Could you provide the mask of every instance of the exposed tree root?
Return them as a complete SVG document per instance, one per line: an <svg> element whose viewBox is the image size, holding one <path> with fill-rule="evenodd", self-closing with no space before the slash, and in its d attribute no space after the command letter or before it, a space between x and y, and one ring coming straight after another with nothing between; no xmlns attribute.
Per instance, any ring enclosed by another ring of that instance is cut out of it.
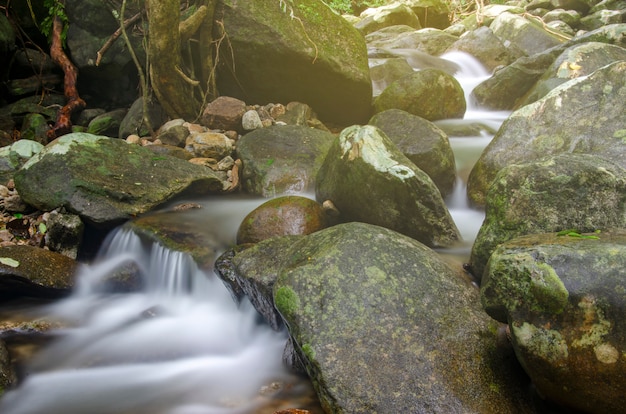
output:
<svg viewBox="0 0 626 414"><path fill-rule="evenodd" d="M52 39L50 51L51 59L60 66L64 73L64 93L68 103L59 110L57 116L56 123L47 133L49 141L71 132L71 115L76 111L83 109L86 105L85 101L79 97L76 85L78 74L77 69L65 53L63 49L61 36L63 25L59 17L55 17L53 23Z"/></svg>

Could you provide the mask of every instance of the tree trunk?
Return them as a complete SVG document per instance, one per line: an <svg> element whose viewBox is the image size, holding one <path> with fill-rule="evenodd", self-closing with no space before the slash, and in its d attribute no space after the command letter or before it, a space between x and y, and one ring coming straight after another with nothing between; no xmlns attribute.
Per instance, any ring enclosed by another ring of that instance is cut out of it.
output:
<svg viewBox="0 0 626 414"><path fill-rule="evenodd" d="M191 121L197 118L200 114L202 103L196 96L202 95L202 81L190 79L185 73L182 64L181 45L179 0L147 0L149 28L149 42L148 51L150 66L150 75L152 87L161 105L171 118L181 118Z"/></svg>

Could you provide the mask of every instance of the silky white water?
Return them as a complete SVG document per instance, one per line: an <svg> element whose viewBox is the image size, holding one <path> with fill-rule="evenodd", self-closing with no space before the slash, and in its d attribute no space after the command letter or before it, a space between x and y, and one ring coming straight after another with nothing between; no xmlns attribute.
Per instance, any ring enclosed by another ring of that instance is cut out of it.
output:
<svg viewBox="0 0 626 414"><path fill-rule="evenodd" d="M147 246L132 232L120 229L114 235L95 264L83 268L78 274L75 292L71 297L43 310L46 317L62 321L69 326L58 332L59 339L39 353L29 365L26 379L16 390L10 391L0 401L0 412L5 414L188 413L248 413L262 401L258 391L274 381L289 381L290 377L282 365L282 354L286 339L286 333L277 333L259 322L257 313L247 302L237 305L224 285L216 276L200 271L189 256L168 250L157 244ZM114 270L130 265L138 269L146 287L141 292L120 294L109 293L105 281ZM230 208L231 214L237 218L236 210Z"/></svg>

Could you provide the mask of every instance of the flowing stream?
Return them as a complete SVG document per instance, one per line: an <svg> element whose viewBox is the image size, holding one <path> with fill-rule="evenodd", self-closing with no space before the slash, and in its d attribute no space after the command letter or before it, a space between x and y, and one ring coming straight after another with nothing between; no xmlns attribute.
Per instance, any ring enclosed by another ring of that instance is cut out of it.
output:
<svg viewBox="0 0 626 414"><path fill-rule="evenodd" d="M159 245L145 246L136 235L122 228L113 233L93 264L85 265L77 277L77 286L72 296L38 312L49 318L63 320L66 327L55 331L56 340L37 354L26 368L25 379L19 387L6 393L0 402L0 412L7 414L114 414L268 413L289 407L309 408L316 414L315 405L307 407L296 402L300 395L311 395L308 382L290 375L282 365L282 355L287 333L273 331L259 321L255 310L247 303L235 304L226 288L215 276L201 272L187 255L165 249ZM457 125L479 124L481 132L475 136L451 136L450 141L455 153L459 177L455 192L447 201L452 215L465 239L463 246L450 253L467 258L471 244L483 220L483 211L470 209L464 192L467 173L507 114L483 111L470 105L465 119L438 123L444 128ZM237 227L247 213L266 200L218 199L204 201L207 217L202 225L214 228L225 249L234 242ZM136 293L113 294L104 289L102 281L115 270L127 266L137 267L147 285L144 291ZM455 53L443 57L459 64L461 71L456 75L467 93L489 74L468 55ZM281 405L281 398L290 400Z"/></svg>

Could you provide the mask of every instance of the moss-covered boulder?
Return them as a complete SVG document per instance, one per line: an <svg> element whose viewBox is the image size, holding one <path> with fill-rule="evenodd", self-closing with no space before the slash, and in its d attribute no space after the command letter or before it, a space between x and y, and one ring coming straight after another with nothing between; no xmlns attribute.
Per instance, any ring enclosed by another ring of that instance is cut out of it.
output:
<svg viewBox="0 0 626 414"><path fill-rule="evenodd" d="M592 234L571 233L560 236L556 233L532 235L513 239L499 246L491 256L481 288L481 301L487 313L498 320L509 324L515 353L541 395L548 399L581 412L592 413L626 413L626 403L623 397L626 393L626 317L626 296L625 292L626 270L626 233L623 229Z"/></svg>
<svg viewBox="0 0 626 414"><path fill-rule="evenodd" d="M384 228L361 223L350 223L334 226L296 240L283 254L274 289L275 305L288 325L290 333L326 412L367 413L387 413L458 412L471 413L534 412L520 386L520 378L512 356L496 346L497 325L480 308L477 290L457 271L449 267L438 254L416 241ZM264 243L277 243L275 238L254 246L260 249ZM239 254L246 255L255 253L249 249Z"/></svg>
<svg viewBox="0 0 626 414"><path fill-rule="evenodd" d="M581 232L591 232L616 227L626 227L626 169L599 157L583 154L563 154L541 161L512 165L501 170L488 191L485 218L472 248L470 260L472 271L477 279L481 279L486 264L491 254L499 244L519 236L535 233L554 232L569 229L575 229Z"/></svg>
<svg viewBox="0 0 626 414"><path fill-rule="evenodd" d="M4 185L12 178L14 173L34 155L43 149L43 145L36 141L21 139L10 145L0 148L0 184Z"/></svg>
<svg viewBox="0 0 626 414"><path fill-rule="evenodd" d="M394 230L414 238L429 246L451 246L460 239L460 234L444 202L440 192L429 176L406 157L380 129L370 125L348 127L341 132L339 139L333 143L317 176L316 183L316 199L320 202L331 201L338 210L340 221L358 221L374 224Z"/></svg>
<svg viewBox="0 0 626 414"><path fill-rule="evenodd" d="M264 203L252 211L244 218L237 231L237 243L255 243L272 237L290 235L300 235L309 234L327 227L331 218L324 210L321 204L309 198L300 196L284 196L275 198Z"/></svg>
<svg viewBox="0 0 626 414"><path fill-rule="evenodd" d="M218 88L221 94L238 98L253 103L301 101L309 105L319 114L321 121L345 125L366 122L371 114L371 103L372 89L370 80L366 46L362 35L348 22L319 0L301 0L297 2L220 0L214 13L222 24L214 26L214 39L226 38L219 49Z"/></svg>
<svg viewBox="0 0 626 414"><path fill-rule="evenodd" d="M165 155L157 156L151 150L117 139L83 133L74 133L60 137L31 158L14 175L16 188L25 202L43 211L50 211L56 208L63 207L90 223L106 228L114 226L137 215L144 213L177 196L190 195L201 195L221 192L230 185L225 177L220 177L210 169L192 164L183 160Z"/></svg>
<svg viewBox="0 0 626 414"><path fill-rule="evenodd" d="M572 46L561 53L519 104L521 106L532 103L539 99L543 98L547 93L559 85L569 80L589 75L602 67L617 61L626 60L626 49L615 45L597 42L589 42Z"/></svg>
<svg viewBox="0 0 626 414"><path fill-rule="evenodd" d="M538 53L565 42L569 37L559 33L553 29L548 30L544 28L543 23L531 18L527 18L510 12L505 12L498 15L489 26L495 35L504 43L508 45L516 53L521 53L525 55L531 55Z"/></svg>
<svg viewBox="0 0 626 414"><path fill-rule="evenodd" d="M391 109L377 114L369 120L369 124L377 127L385 133L402 153L418 167L429 175L439 189L443 197L450 195L456 181L456 167L454 155L447 135L439 127L424 119L401 110Z"/></svg>
<svg viewBox="0 0 626 414"><path fill-rule="evenodd" d="M543 98L512 113L486 148L472 170L468 183L468 195L475 204L484 205L486 194L498 171L508 165L528 162L552 155L563 153L582 153L599 155L626 168L626 85L626 61L621 61L606 66L585 77L576 78L565 83L554 89Z"/></svg>
<svg viewBox="0 0 626 414"><path fill-rule="evenodd" d="M466 103L463 90L458 81L451 75L439 69L425 69L413 73L399 79L390 84L374 101L374 112L378 113L390 109L400 109L431 121L452 118L462 118L466 110Z"/></svg>
<svg viewBox="0 0 626 414"><path fill-rule="evenodd" d="M360 14L360 20L354 26L364 35L365 35L383 28L398 25L402 25L411 27L415 29L422 29L418 16L406 5L399 2L395 2L383 6L367 9Z"/></svg>
<svg viewBox="0 0 626 414"><path fill-rule="evenodd" d="M332 142L337 138L329 132L298 125L285 125L259 129L244 135L237 143L237 156L242 160L243 168L241 175L241 181L244 189L247 193L269 197L289 193L298 193L313 190L317 172L321 165Z"/></svg>

